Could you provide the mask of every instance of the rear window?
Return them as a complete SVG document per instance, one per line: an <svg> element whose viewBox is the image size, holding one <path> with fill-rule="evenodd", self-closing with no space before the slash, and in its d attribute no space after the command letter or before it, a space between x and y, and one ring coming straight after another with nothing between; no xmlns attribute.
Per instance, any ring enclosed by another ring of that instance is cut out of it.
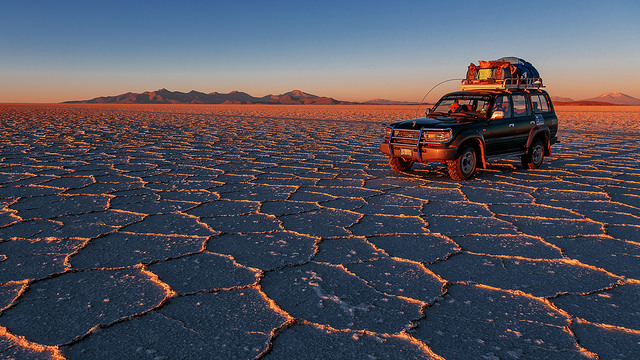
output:
<svg viewBox="0 0 640 360"><path fill-rule="evenodd" d="M531 99L534 113L538 113L549 112L549 105L547 99L544 95L540 94L534 94L536 95L531 95Z"/></svg>

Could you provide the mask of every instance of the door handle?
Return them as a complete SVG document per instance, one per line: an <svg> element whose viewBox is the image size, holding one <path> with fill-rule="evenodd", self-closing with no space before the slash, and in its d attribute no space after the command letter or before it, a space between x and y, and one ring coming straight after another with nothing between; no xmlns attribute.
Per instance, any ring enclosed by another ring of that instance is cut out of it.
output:
<svg viewBox="0 0 640 360"><path fill-rule="evenodd" d="M516 124L512 123L508 125L510 127L514 127L515 125Z"/></svg>

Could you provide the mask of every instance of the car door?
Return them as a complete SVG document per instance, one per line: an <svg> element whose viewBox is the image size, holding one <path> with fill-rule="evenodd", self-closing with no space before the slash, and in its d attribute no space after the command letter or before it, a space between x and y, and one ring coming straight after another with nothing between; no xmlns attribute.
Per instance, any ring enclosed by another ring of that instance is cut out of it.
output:
<svg viewBox="0 0 640 360"><path fill-rule="evenodd" d="M528 93L512 94L513 110L513 119L514 119L512 128L513 144L513 148L517 151L524 151L530 131L535 127L536 123L531 107L530 98Z"/></svg>
<svg viewBox="0 0 640 360"><path fill-rule="evenodd" d="M515 144L512 135L515 125L513 116L511 96L508 94L500 94L495 99L492 107L490 116L494 117L498 111L502 112L502 117L489 119L486 126L482 130L486 148L487 155L490 156L514 151Z"/></svg>

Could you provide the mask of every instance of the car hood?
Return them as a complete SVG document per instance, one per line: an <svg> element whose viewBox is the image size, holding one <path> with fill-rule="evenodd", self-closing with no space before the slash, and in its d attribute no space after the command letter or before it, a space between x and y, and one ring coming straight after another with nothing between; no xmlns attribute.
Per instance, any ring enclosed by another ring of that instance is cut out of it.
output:
<svg viewBox="0 0 640 360"><path fill-rule="evenodd" d="M417 118L400 121L390 125L398 129L409 129L432 128L448 128L477 121L476 119L464 117L465 118L437 117L434 118L430 117L420 117L422 118Z"/></svg>

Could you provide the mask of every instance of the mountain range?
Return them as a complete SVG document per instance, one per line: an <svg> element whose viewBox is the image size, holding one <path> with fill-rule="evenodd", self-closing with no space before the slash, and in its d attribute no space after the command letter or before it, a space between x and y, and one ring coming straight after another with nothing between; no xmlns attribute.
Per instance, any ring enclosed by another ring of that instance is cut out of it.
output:
<svg viewBox="0 0 640 360"><path fill-rule="evenodd" d="M417 105L418 103L419 102L401 101L390 100L386 99L376 98L364 102L364 104L386 105Z"/></svg>
<svg viewBox="0 0 640 360"><path fill-rule="evenodd" d="M176 91L171 91L164 89L139 93L130 92L119 95L98 97L90 100L74 101L68 101L64 103L92 103L115 104L292 104L305 105L309 104L324 105L347 104L359 104L355 102L337 100L330 97L321 97L298 90L294 90L278 95L269 95L262 97L255 97L244 92L234 91L227 93L221 93L217 92L205 93L193 90L187 93ZM596 97L577 101L570 98L552 96L552 101L557 105L635 105L640 106L640 99L635 98L628 95L616 92L611 92ZM382 99L373 99L362 103L366 104L405 105L417 104L415 102L397 101Z"/></svg>
<svg viewBox="0 0 640 360"><path fill-rule="evenodd" d="M120 104L305 104L331 105L338 104L353 104L353 102L342 101L327 97L322 97L306 93L299 90L295 90L279 95L269 95L262 97L254 97L244 92L234 91L227 93L217 93L219 92L205 93L193 90L187 93L176 91L170 91L164 88L159 90L140 93L135 93L129 92L122 95L98 97L93 99L80 101L67 101L64 103L98 103L111 104L115 103Z"/></svg>
<svg viewBox="0 0 640 360"><path fill-rule="evenodd" d="M611 92L602 94L596 97L580 100L574 100L570 98L551 96L552 100L555 105L633 105L640 106L640 99L624 94L617 92Z"/></svg>

